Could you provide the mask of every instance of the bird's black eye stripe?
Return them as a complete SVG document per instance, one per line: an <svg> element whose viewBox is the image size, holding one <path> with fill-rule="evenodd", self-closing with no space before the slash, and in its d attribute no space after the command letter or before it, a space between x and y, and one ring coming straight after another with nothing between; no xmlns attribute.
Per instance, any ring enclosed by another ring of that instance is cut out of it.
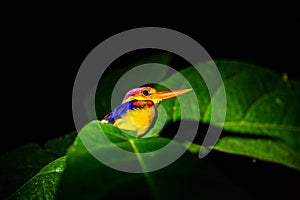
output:
<svg viewBox="0 0 300 200"><path fill-rule="evenodd" d="M141 92L143 93L142 94L146 96L150 96L151 94L149 91L145 90Z"/></svg>

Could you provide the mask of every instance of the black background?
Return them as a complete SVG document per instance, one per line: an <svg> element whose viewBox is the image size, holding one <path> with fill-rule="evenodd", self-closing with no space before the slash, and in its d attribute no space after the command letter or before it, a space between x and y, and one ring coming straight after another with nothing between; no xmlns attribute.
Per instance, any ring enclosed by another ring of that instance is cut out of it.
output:
<svg viewBox="0 0 300 200"><path fill-rule="evenodd" d="M2 68L2 117L3 121L2 125L6 131L2 131L1 153L16 146L30 142L38 142L42 143L51 138L66 134L75 129L73 122L71 105L72 99L72 89L77 71L84 59L93 48L107 38L122 31L137 27L154 26L170 28L186 34L199 42L207 51L213 59L222 58L228 58L244 60L271 68L281 73L288 72L289 77L299 77L298 70L298 54L299 42L297 24L299 25L299 17L295 15L276 15L252 16L236 14L231 17L220 16L213 18L209 16L200 16L196 15L176 18L155 18L141 22L134 17L128 19L120 17L113 18L109 20L103 15L84 18L71 16L63 13L49 12L38 11L40 12L23 13L7 19L4 23L2 29L3 34L2 53L3 57Z"/></svg>

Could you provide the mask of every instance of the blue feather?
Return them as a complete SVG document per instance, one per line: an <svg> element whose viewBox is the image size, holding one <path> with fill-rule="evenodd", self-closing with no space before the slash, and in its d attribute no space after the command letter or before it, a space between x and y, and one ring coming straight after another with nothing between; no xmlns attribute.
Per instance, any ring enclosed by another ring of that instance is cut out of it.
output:
<svg viewBox="0 0 300 200"><path fill-rule="evenodd" d="M109 115L104 118L107 122L112 124L118 119L125 115L129 110L133 110L139 108L143 108L140 106L133 105L133 102L135 101L130 101L125 103L124 103L116 107Z"/></svg>

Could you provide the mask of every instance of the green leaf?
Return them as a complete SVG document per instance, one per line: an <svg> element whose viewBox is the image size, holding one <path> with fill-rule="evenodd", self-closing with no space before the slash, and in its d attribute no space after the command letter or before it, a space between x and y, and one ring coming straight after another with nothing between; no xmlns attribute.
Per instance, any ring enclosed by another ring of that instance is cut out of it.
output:
<svg viewBox="0 0 300 200"><path fill-rule="evenodd" d="M22 187L9 197L10 200L17 199L42 199L51 200L56 198L56 195L57 187L59 183L61 176L61 175L65 168L66 158L65 156L57 159L52 162L46 166L38 173L22 186Z"/></svg>
<svg viewBox="0 0 300 200"><path fill-rule="evenodd" d="M181 71L192 86L200 105L193 104L187 94L181 101L180 107L185 110L189 109L192 113L186 118L180 116L180 109L171 109L178 105L178 100L168 101L163 103L168 114L172 118L168 120L177 121L181 119L189 119L196 120L193 111L197 107L199 107L201 116L201 122L206 123L211 123L217 126L224 125L223 129L234 134L228 133L223 133L217 144L214 148L221 151L248 156L264 160L279 163L300 170L300 103L300 81L293 80L289 80L286 74L281 75L271 70L248 63L228 60L220 60L215 62L221 74L225 86L227 102L227 110L217 103L222 101L220 93L221 83L217 83L213 90L212 96L210 97L205 83L201 77L193 67L187 68ZM180 81L180 74L176 74L171 77L162 83L171 85L175 88L185 88L189 86L184 81ZM225 122L211 121L211 102L214 102L220 116L226 112L226 118ZM205 69L209 74L212 63L203 63L195 68Z"/></svg>
<svg viewBox="0 0 300 200"><path fill-rule="evenodd" d="M65 155L67 148L71 145L74 140L76 133L67 134L63 137L58 138L50 140L45 144L44 148L41 148L38 144L34 143L21 146L5 154L0 156L1 164L0 168L1 176L1 180L0 178L1 186L0 193L2 199L8 196L14 192L19 188L27 181L41 170L45 166L54 160Z"/></svg>
<svg viewBox="0 0 300 200"><path fill-rule="evenodd" d="M73 140L61 139L49 141L42 150L37 144L26 145L1 157L1 186L1 197L5 197L31 177L23 186L10 196L11 199L54 199L58 194L58 198L89 199L131 197L160 199L169 198L231 198L244 199L248 195L206 159L198 159L196 155L187 152L173 163L166 167L153 172L146 172L154 165L139 154L153 152L152 157L157 157L156 151L172 143L174 152L169 152L171 157L176 150L182 149L185 145L160 137L150 137L138 139L110 125L102 125L94 121L84 127L68 150L66 164L66 157L59 157L65 154L65 150ZM282 75L261 67L242 62L220 60L216 62L222 76L225 86L227 98L227 110L225 122L211 121L211 102L215 102L218 110L217 114L222 115L225 109L217 103L221 101L219 91L220 83L216 82L213 89L213 95L210 97L204 81L194 68L187 68L181 71L182 75L187 79L192 86L200 103L196 104L190 101L193 94L186 94L180 97L164 101L160 107L158 121L148 136L157 136L164 124L171 126L180 119L193 121L199 124L199 120L196 116L197 108L200 110L200 122L206 124L211 123L217 126L224 124L224 130L214 149L233 154L244 155L259 159L279 163L300 170L300 154L299 97L300 81L289 80L286 74ZM166 84L174 89L190 87L181 78L179 74L174 75L162 82L158 89ZM123 166L128 166L135 162L145 173L132 173L122 172L111 168L106 165L117 164ZM133 152L135 157L125 157L115 156L114 152L115 148L123 149L127 152ZM191 152L198 152L199 144L184 143ZM200 67L210 73L211 63L203 63ZM102 154L107 159L105 163L101 162L95 156ZM189 115L182 115L181 109L188 111ZM172 129L163 129L162 132L170 132ZM105 138L113 143L105 143ZM203 134L202 129L198 134Z"/></svg>
<svg viewBox="0 0 300 200"><path fill-rule="evenodd" d="M151 163L147 163L138 152L152 152L170 143L169 139L158 137L138 139L130 136L110 125L102 125L95 121L85 126L80 132L73 145L69 148L68 153L67 166L62 177L58 190L58 199L106 199L123 198L160 199L173 198L177 199L186 198L227 198L236 199L247 198L243 190L231 181L208 161L198 159L197 156L187 152L171 165L153 172L137 173L130 173L119 171L107 166L107 164L130 165L136 160L120 157L112 153L114 148L121 148L135 153L136 158L139 162L141 168L147 169ZM102 154L107 155L108 160L105 165L95 157L98 154ZM102 142L103 136L108 138L114 143L109 145ZM182 144L176 144L173 150L176 151L176 148L183 148ZM153 157L158 156L154 152Z"/></svg>

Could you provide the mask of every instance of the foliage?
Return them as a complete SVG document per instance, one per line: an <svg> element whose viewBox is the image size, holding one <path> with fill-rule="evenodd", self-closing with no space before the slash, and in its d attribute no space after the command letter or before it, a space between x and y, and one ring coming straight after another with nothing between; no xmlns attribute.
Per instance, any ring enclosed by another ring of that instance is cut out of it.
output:
<svg viewBox="0 0 300 200"><path fill-rule="evenodd" d="M26 199L37 198L44 199L65 198L80 199L84 198L91 199L137 196L144 199L154 198L158 199L169 198L220 198L243 199L247 198L248 193L234 182L208 159L199 159L196 154L201 146L201 140L187 141L172 141L178 121L182 120L194 124L200 124L197 135L205 138L205 130L204 126L210 123L216 127L224 126L223 132L216 145L208 147L215 150L279 164L300 171L300 127L299 123L300 82L296 80L289 80L286 74L282 75L270 70L249 63L227 60L218 60L216 63L223 79L226 92L227 108L219 106L221 83L216 82L211 97L200 74L192 67L185 68L179 72L188 80L196 95L199 104L194 104L190 93L176 99L165 100L161 105L165 112L159 111L168 118L160 117L157 123L149 137L138 139L127 134L123 131L109 125L100 125L97 120L86 125L72 143L74 137L70 136L47 143L44 149L35 144L21 147L1 157L1 184L6 186L2 193L4 198L27 180L25 184L9 197L12 199ZM156 151L172 143L175 151L184 148L191 150L184 153L180 158L170 165L162 169L151 172L146 171L151 167L151 163L141 157L142 153L150 153L153 157L157 156ZM180 81L179 74L174 74L157 85L158 89L168 84L174 89L189 88L188 83ZM110 163L119 164L125 166L131 164L135 161L145 173L129 173L119 171L106 166ZM226 121L211 121L212 101L215 105L220 115L226 111ZM134 152L135 157L120 157L113 154L116 147L128 152ZM109 105L109 99L99 95L95 96L101 103L96 106ZM210 73L212 63L204 63L194 67L205 69ZM103 155L108 159L108 163L101 163L96 159L97 155ZM189 110L189 115L182 115L181 110ZM194 114L195 110L200 110L200 119ZM104 142L105 138L111 140L110 144ZM69 145L67 154L64 152ZM186 129L187 135L190 130Z"/></svg>

